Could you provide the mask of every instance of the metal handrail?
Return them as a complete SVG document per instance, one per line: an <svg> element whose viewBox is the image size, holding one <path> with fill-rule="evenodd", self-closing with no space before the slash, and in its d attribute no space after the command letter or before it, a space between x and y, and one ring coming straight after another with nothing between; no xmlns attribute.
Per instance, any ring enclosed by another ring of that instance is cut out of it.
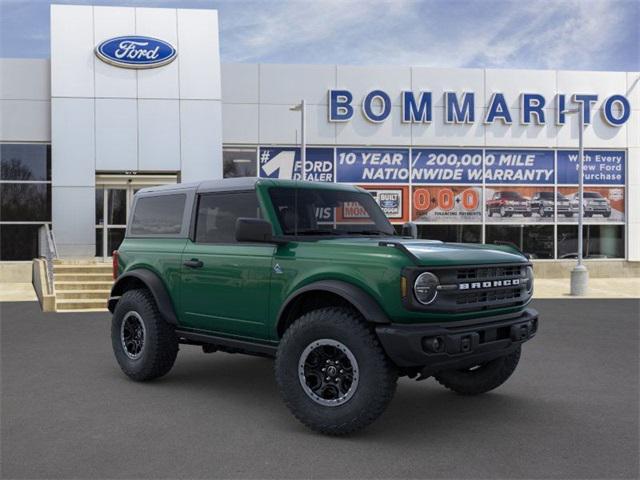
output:
<svg viewBox="0 0 640 480"><path fill-rule="evenodd" d="M47 223L45 223L40 227L38 239L39 239L39 255L45 258L47 267L47 277L50 288L53 289L54 281L54 277L53 260L58 258L57 246L56 245L55 238L52 231Z"/></svg>

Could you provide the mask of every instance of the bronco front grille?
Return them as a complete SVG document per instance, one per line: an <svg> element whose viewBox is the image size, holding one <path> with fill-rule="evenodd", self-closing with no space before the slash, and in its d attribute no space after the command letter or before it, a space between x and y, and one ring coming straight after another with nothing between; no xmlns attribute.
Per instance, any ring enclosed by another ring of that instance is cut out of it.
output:
<svg viewBox="0 0 640 480"><path fill-rule="evenodd" d="M514 266L494 267L465 268L457 270L457 280L467 280L471 281L475 280L494 279L515 277L521 275L523 267L519 265Z"/></svg>
<svg viewBox="0 0 640 480"><path fill-rule="evenodd" d="M508 288L510 289L492 290L483 292L459 294L456 298L456 304L459 305L478 304L482 303L484 304L494 302L509 300L516 300L520 299L523 293L520 288Z"/></svg>
<svg viewBox="0 0 640 480"><path fill-rule="evenodd" d="M430 271L437 275L440 283L435 301L427 307L421 306L414 297L409 304L416 309L449 312L483 311L500 308L521 306L528 302L532 293L529 283L528 272L529 264L518 264L432 268L426 267L414 267L409 277L409 281L414 281L421 272Z"/></svg>

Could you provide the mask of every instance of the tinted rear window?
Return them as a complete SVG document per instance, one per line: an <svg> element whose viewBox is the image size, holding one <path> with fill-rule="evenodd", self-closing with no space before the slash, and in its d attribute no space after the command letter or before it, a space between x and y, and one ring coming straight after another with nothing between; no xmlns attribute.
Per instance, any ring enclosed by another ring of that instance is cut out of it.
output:
<svg viewBox="0 0 640 480"><path fill-rule="evenodd" d="M175 235L180 234L182 227L182 223L186 198L186 194L173 194L165 195L143 197L137 200L131 224L130 233L134 235Z"/></svg>

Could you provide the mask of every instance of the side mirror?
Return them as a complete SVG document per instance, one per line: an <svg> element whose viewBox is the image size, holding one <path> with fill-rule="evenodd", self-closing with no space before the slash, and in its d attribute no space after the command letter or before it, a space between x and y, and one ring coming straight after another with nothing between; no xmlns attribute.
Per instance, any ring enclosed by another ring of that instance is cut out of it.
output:
<svg viewBox="0 0 640 480"><path fill-rule="evenodd" d="M415 223L411 222L407 222L402 225L402 236L410 237L415 239L418 238L418 231L417 226Z"/></svg>
<svg viewBox="0 0 640 480"><path fill-rule="evenodd" d="M239 242L268 243L272 241L272 227L271 223L263 219L253 218L243 218L241 217L236 220L235 230L236 240Z"/></svg>

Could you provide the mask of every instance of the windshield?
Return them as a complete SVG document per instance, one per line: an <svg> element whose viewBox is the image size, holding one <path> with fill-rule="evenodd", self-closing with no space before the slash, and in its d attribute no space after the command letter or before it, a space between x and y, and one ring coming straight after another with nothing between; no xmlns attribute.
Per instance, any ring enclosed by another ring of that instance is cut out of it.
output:
<svg viewBox="0 0 640 480"><path fill-rule="evenodd" d="M595 192L584 192L584 198L591 198L598 199L603 198L599 193Z"/></svg>
<svg viewBox="0 0 640 480"><path fill-rule="evenodd" d="M284 235L394 235L395 231L381 209L370 194L363 192L308 188L286 188L278 187L269 189L269 194L281 228Z"/></svg>
<svg viewBox="0 0 640 480"><path fill-rule="evenodd" d="M539 198L545 200L553 200L554 196L553 197L553 192L539 192Z"/></svg>
<svg viewBox="0 0 640 480"><path fill-rule="evenodd" d="M501 198L511 200L524 200L524 199L519 193L512 191L504 191L506 192L501 192Z"/></svg>

